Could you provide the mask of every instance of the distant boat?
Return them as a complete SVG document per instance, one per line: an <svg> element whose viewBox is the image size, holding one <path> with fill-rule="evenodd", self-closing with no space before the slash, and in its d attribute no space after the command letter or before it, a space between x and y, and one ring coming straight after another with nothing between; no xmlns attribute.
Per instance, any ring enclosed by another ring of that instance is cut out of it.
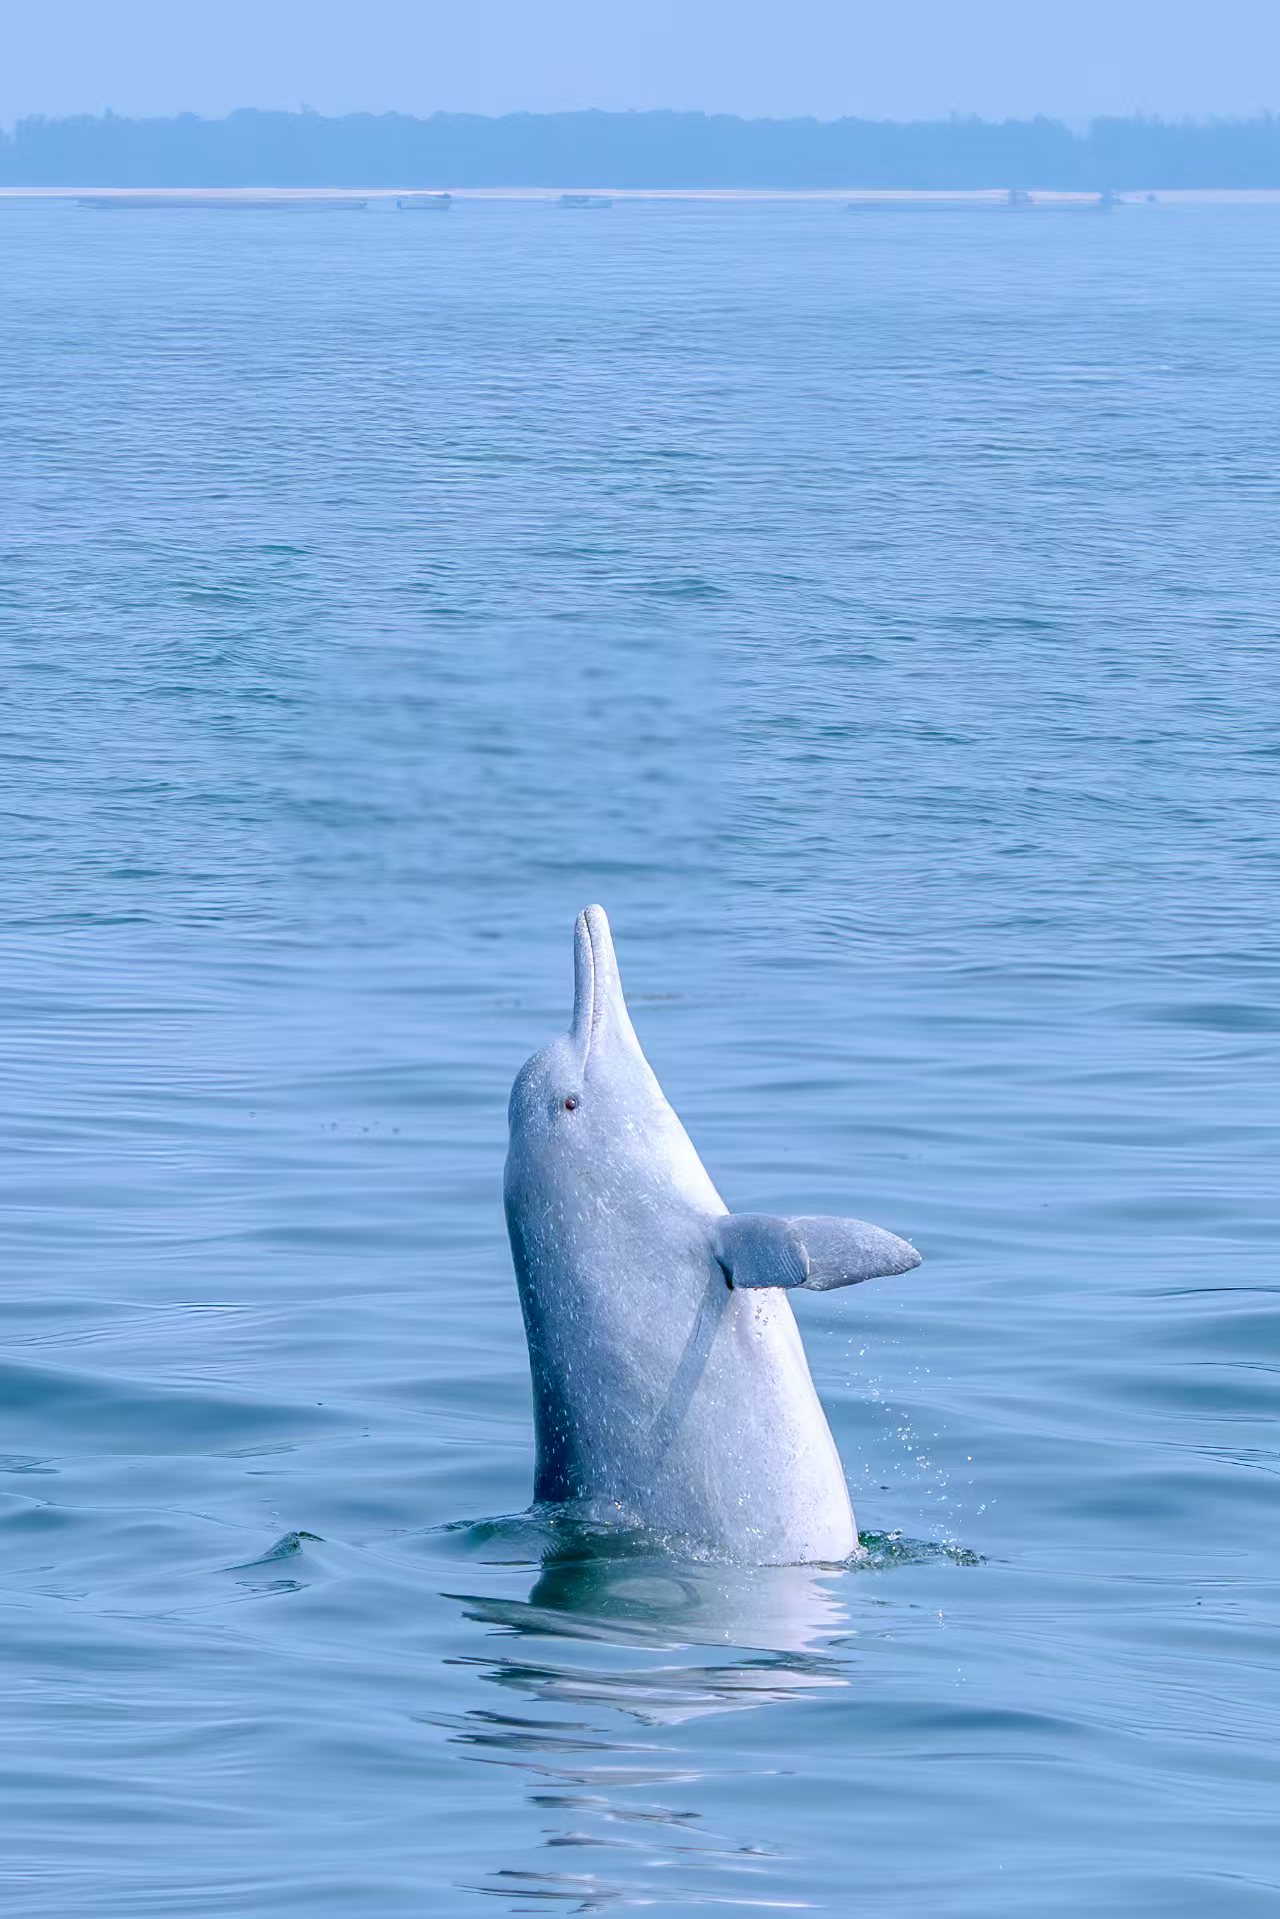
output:
<svg viewBox="0 0 1280 1919"><path fill-rule="evenodd" d="M1094 195L1083 197L1060 198L1036 203L1042 210L1075 213L1109 212L1126 204L1122 197L1108 189Z"/></svg>
<svg viewBox="0 0 1280 1919"><path fill-rule="evenodd" d="M610 196L581 193L565 193L561 195L559 203L562 208L577 209L607 209L613 207L613 200Z"/></svg>
<svg viewBox="0 0 1280 1919"><path fill-rule="evenodd" d="M239 211L331 209L336 210L361 210L367 208L368 200L342 195L273 194L260 193L138 192L121 192L77 197L75 205L95 210L235 210Z"/></svg>
<svg viewBox="0 0 1280 1919"><path fill-rule="evenodd" d="M420 211L448 211L452 205L452 195L447 192L424 192L397 197L396 205L399 210Z"/></svg>

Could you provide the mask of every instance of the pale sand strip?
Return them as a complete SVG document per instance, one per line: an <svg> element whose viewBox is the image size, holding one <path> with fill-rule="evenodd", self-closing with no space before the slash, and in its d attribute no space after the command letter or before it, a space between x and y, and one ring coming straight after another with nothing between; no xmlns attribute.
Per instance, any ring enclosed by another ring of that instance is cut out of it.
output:
<svg viewBox="0 0 1280 1919"><path fill-rule="evenodd" d="M170 196L188 203L197 200L228 201L345 199L393 202L398 196L448 191L455 201L556 202L564 192L604 195L619 201L668 201L722 204L793 203L842 203L850 199L881 202L888 206L943 199L983 204L1004 202L1006 190L881 190L852 186L836 189L639 189L604 186L473 188L419 182L394 188L276 187L265 185L249 188L223 187L193 188L85 186L0 186L0 200L57 200L156 198ZM1145 193L1156 193L1160 206L1280 205L1280 189L1165 189L1158 187L1122 189L1119 198L1126 204L1142 204ZM1090 204L1098 194L1044 190L1028 188L1035 202L1045 205Z"/></svg>

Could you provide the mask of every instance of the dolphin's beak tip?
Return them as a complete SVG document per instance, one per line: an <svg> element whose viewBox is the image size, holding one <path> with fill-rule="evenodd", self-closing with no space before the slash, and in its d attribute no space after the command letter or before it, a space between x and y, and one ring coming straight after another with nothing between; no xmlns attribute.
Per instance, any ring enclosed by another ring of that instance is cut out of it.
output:
<svg viewBox="0 0 1280 1919"><path fill-rule="evenodd" d="M612 933L608 917L603 907L596 902L584 907L578 918L577 930L590 946L597 965L608 966L612 960L613 952Z"/></svg>

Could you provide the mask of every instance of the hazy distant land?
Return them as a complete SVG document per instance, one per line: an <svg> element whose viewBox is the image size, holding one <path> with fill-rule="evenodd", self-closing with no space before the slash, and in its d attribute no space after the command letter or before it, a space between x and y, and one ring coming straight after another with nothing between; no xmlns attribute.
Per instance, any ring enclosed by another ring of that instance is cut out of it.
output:
<svg viewBox="0 0 1280 1919"><path fill-rule="evenodd" d="M614 191L720 193L993 190L1017 186L1066 193L1149 190L1213 193L1280 190L1280 118L1170 122L1138 117L1099 119L1078 130L1046 117L998 122L959 117L933 122L749 120L726 115L668 112L465 115L352 114L340 117L245 109L215 121L188 114L137 121L114 115L24 119L0 136L0 189L123 187L401 189L424 186L479 190L552 189L589 182Z"/></svg>

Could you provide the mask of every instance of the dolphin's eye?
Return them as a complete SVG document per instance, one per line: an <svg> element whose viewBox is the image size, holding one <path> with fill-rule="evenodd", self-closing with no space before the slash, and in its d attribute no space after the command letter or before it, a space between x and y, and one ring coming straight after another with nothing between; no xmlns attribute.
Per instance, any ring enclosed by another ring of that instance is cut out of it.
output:
<svg viewBox="0 0 1280 1919"><path fill-rule="evenodd" d="M579 1103L576 1097L572 1096L567 1096L563 1102L564 1109L568 1112L572 1112L576 1110Z"/></svg>

